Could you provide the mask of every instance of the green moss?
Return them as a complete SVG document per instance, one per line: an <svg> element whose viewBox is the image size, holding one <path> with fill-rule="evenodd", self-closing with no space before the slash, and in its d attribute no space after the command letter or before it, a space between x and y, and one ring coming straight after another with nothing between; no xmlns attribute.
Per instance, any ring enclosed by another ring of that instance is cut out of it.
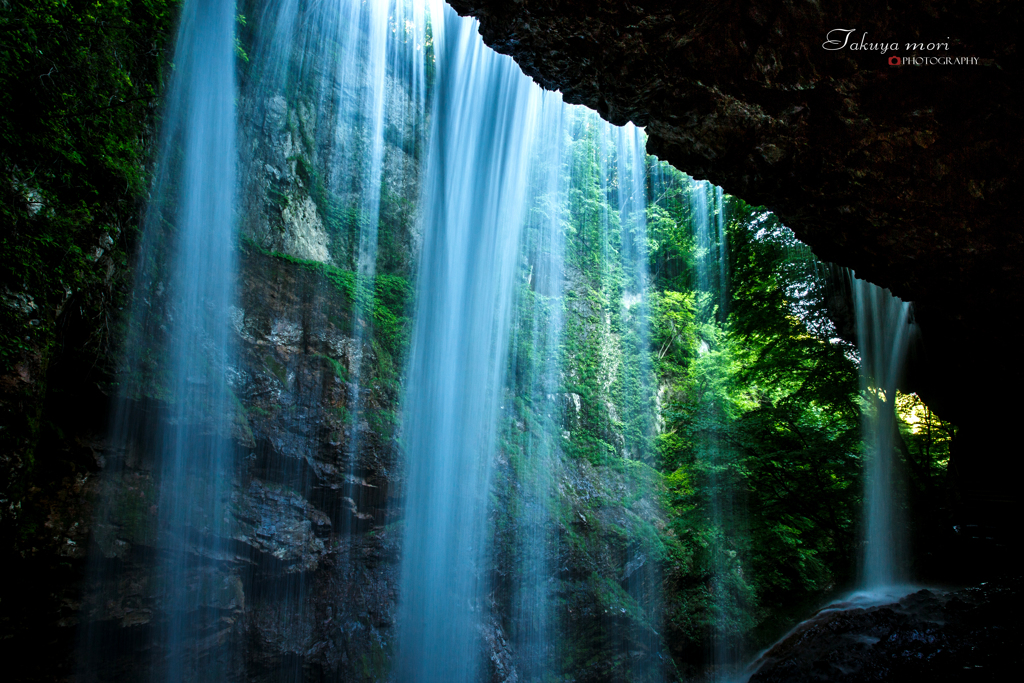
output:
<svg viewBox="0 0 1024 683"><path fill-rule="evenodd" d="M367 683L387 681L390 672L393 650L390 641L384 642L374 635L371 639L368 651L360 655L359 666L362 677Z"/></svg>
<svg viewBox="0 0 1024 683"><path fill-rule="evenodd" d="M256 405L250 405L248 408L248 412L255 416L259 418L265 418L269 417L273 415L273 411L269 410L266 408Z"/></svg>
<svg viewBox="0 0 1024 683"><path fill-rule="evenodd" d="M353 414L346 406L338 405L330 409L332 414L344 425L351 425L353 422Z"/></svg>
<svg viewBox="0 0 1024 683"><path fill-rule="evenodd" d="M276 360L274 357L268 354L264 358L265 365L271 372L283 385L287 385L288 381L288 377L287 368Z"/></svg>
<svg viewBox="0 0 1024 683"><path fill-rule="evenodd" d="M374 434L378 435L383 439L390 439L394 434L396 428L399 422L399 416L394 410L387 409L376 410L368 411L366 415L369 425Z"/></svg>
<svg viewBox="0 0 1024 683"><path fill-rule="evenodd" d="M314 353L314 355L320 358L330 366L335 376L340 380L344 382L347 382L349 378L349 373L347 368L338 360L324 354L318 353Z"/></svg>
<svg viewBox="0 0 1024 683"><path fill-rule="evenodd" d="M268 191L268 197L272 204L277 207L278 210L284 210L290 203L290 199L287 193L277 189L278 188L271 187Z"/></svg>

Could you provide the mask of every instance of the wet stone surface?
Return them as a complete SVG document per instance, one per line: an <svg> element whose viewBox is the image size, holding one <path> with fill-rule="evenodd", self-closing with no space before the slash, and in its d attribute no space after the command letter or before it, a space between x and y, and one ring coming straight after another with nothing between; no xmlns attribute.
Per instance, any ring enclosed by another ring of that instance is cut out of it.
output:
<svg viewBox="0 0 1024 683"><path fill-rule="evenodd" d="M903 598L898 604L840 611L824 610L802 624L762 657L760 669L750 677L750 683L775 683L889 681L980 681L1011 680L1018 675L1021 663L1021 632L1019 617L1021 578L1014 576L951 592L924 589Z"/></svg>

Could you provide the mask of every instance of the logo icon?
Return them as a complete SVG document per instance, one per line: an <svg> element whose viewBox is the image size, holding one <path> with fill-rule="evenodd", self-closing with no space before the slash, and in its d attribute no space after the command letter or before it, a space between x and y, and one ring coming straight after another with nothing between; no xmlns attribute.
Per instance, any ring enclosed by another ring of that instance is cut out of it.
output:
<svg viewBox="0 0 1024 683"><path fill-rule="evenodd" d="M889 58L888 62L890 66L900 66L902 63L900 57L894 55Z"/></svg>

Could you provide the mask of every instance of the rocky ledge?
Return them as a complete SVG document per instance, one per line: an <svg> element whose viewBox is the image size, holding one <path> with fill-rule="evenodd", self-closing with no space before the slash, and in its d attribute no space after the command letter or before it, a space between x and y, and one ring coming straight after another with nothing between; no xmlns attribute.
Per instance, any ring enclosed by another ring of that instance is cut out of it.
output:
<svg viewBox="0 0 1024 683"><path fill-rule="evenodd" d="M921 590L902 598L898 603L861 609L842 609L843 605L829 607L803 623L766 653L754 666L758 668L749 679L750 683L776 683L890 681L926 680L936 682L993 681L1013 679L1021 669L1021 631L1017 617L1021 600L1021 578L1014 577L983 583L978 586L955 591Z"/></svg>

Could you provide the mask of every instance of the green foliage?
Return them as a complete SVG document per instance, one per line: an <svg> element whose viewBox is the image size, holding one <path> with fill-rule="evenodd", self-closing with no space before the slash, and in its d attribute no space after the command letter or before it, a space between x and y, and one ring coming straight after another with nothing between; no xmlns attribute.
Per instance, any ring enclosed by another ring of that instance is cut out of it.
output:
<svg viewBox="0 0 1024 683"><path fill-rule="evenodd" d="M359 668L363 681L372 682L387 680L393 658L393 648L390 643L382 640L377 634L373 633L370 640L368 651L360 655Z"/></svg>
<svg viewBox="0 0 1024 683"><path fill-rule="evenodd" d="M860 507L860 429L857 370L850 345L836 339L824 309L823 282L812 254L770 214L727 196L730 310L719 310L717 292L697 290L692 229L675 221L690 221L689 180L670 171L666 184L647 213L651 222L656 294L652 298L652 350L661 388L663 428L656 441L659 464L665 475L666 503L674 513L673 530L684 550L665 577L672 602L668 620L684 644L701 651L713 640L741 648L744 638L758 644L755 628L770 637L782 626L789 605L798 604L849 579Z"/></svg>
<svg viewBox="0 0 1024 683"><path fill-rule="evenodd" d="M319 353L313 353L330 366L336 377L342 381L348 381L349 375L347 368L338 360L327 355Z"/></svg>
<svg viewBox="0 0 1024 683"><path fill-rule="evenodd" d="M279 362L271 355L267 354L264 359L265 363L272 373L283 385L287 386L287 368Z"/></svg>
<svg viewBox="0 0 1024 683"><path fill-rule="evenodd" d="M566 268L573 273L574 286L567 291L561 364L566 373L565 390L578 398L578 405L567 421L570 442L564 447L569 456L599 465L617 467L626 459L651 462L654 450L654 377L649 359L648 308L646 298L636 291L637 268L641 266L622 246L638 233L635 225L623 223L618 198L616 151L600 139L597 127L584 125L585 117L581 116L572 139L568 141L570 156L565 180L567 209L564 224Z"/></svg>
<svg viewBox="0 0 1024 683"><path fill-rule="evenodd" d="M172 0L8 0L0 11L0 154L0 287L5 297L30 296L36 308L27 316L7 305L0 307L0 362L4 373L21 354L47 346L57 335L58 319L74 313L93 322L126 296L115 280L125 267L138 212L137 200L147 184L142 162L150 139L150 123L160 82L162 44L176 3ZM88 341L95 355L107 344L112 322L92 324L103 332Z"/></svg>

